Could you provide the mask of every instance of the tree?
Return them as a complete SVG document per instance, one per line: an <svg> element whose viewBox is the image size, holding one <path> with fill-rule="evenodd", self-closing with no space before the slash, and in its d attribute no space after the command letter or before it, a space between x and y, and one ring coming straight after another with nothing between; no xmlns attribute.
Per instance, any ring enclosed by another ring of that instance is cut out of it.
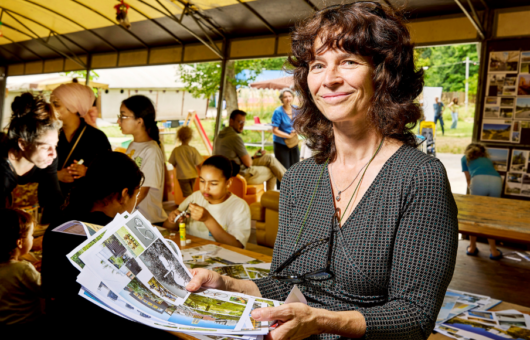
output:
<svg viewBox="0 0 530 340"><path fill-rule="evenodd" d="M425 68L425 86L442 87L444 92L461 92L465 91L465 70L466 66L464 62L467 56L474 63L470 63L469 72L469 93L476 93L478 80L478 53L476 44L468 44L421 48L415 49L416 66Z"/></svg>
<svg viewBox="0 0 530 340"><path fill-rule="evenodd" d="M78 78L86 79L86 70L80 70L78 71L72 71L59 74L62 76ZM99 75L93 70L91 70L89 75L89 79L90 81L94 81L98 79L99 77Z"/></svg>
<svg viewBox="0 0 530 340"><path fill-rule="evenodd" d="M264 70L281 70L287 58L269 58L267 59L243 60L231 61L227 61L225 96L228 112L238 108L236 86L246 86L256 78ZM210 62L190 65L180 65L178 69L178 75L185 85L185 90L189 92L196 98L202 97L208 99L213 97L219 90L221 74L221 66L219 62ZM248 74L245 79L236 79L236 75L240 74L243 70L247 70Z"/></svg>

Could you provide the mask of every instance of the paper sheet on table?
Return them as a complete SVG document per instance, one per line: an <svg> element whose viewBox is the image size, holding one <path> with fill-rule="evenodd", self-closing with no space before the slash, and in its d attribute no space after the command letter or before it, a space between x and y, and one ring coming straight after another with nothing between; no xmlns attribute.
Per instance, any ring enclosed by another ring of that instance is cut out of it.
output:
<svg viewBox="0 0 530 340"><path fill-rule="evenodd" d="M288 303L302 303L307 305L307 301L303 294L297 286L298 285L294 285L291 291L285 301L286 305Z"/></svg>

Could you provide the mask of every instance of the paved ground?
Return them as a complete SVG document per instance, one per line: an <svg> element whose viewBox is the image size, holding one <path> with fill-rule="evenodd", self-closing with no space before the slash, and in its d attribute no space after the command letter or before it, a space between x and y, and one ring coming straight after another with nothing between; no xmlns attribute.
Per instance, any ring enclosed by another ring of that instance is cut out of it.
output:
<svg viewBox="0 0 530 340"><path fill-rule="evenodd" d="M452 192L460 194L466 194L467 185L464 173L462 172L461 163L461 159L463 155L438 153L437 152L437 156L446 168L447 173L451 186Z"/></svg>

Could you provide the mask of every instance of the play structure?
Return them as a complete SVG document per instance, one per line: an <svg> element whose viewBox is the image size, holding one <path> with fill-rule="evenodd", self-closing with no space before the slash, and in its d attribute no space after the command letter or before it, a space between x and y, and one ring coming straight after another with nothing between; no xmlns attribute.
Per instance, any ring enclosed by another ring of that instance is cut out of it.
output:
<svg viewBox="0 0 530 340"><path fill-rule="evenodd" d="M208 153L208 155L212 155L213 148L210 140L209 139L195 110L190 110L184 122L183 126L189 126L189 124L193 121L198 132L203 142Z"/></svg>

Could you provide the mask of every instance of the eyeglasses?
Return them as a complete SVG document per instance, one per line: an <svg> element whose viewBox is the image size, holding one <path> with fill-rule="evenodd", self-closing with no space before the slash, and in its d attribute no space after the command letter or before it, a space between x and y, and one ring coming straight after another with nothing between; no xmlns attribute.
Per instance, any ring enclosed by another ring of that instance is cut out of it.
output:
<svg viewBox="0 0 530 340"><path fill-rule="evenodd" d="M318 281L324 281L332 279L335 275L331 270L331 264L334 236L334 227L339 224L336 212L333 216L329 237L308 243L302 247L292 255L282 264L277 268L271 276L272 278L283 282L296 284L304 282L307 280ZM276 275L285 269L301 255L302 255L309 246L322 243L328 240L328 250L326 266L327 267L300 275L296 274L292 275Z"/></svg>
<svg viewBox="0 0 530 340"><path fill-rule="evenodd" d="M117 116L118 120L124 120L130 118L135 118L132 116L126 116L118 114Z"/></svg>

